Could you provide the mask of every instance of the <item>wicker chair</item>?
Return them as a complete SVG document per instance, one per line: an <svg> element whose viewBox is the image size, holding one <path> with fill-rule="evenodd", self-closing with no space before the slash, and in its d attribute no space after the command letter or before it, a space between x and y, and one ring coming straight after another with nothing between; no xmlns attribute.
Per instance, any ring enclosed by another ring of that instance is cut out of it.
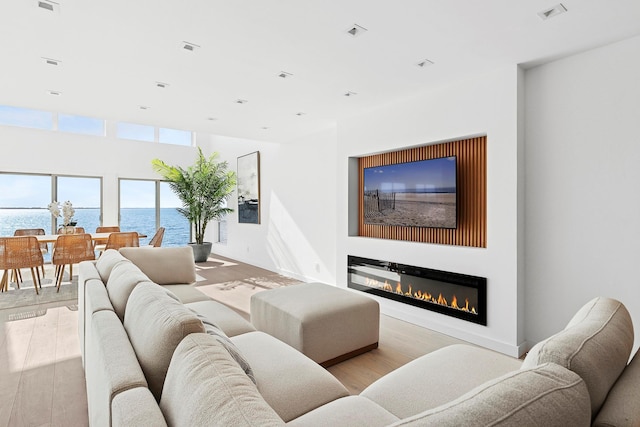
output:
<svg viewBox="0 0 640 427"><path fill-rule="evenodd" d="M149 246L157 247L161 246L165 230L165 228L163 227L159 227L154 235L149 242Z"/></svg>
<svg viewBox="0 0 640 427"><path fill-rule="evenodd" d="M19 272L21 268L30 268L34 286L37 294L39 294L38 288L41 287L40 273L37 267L44 267L43 257L40 244L35 236L18 236L16 237L0 237L0 270L4 270L2 278L0 282L0 289L4 291L8 290L9 278L9 271L11 271L18 289L19 287L21 276Z"/></svg>
<svg viewBox="0 0 640 427"><path fill-rule="evenodd" d="M13 236L25 236L42 235L46 234L44 228L32 228L28 229L16 229ZM43 255L49 253L48 244L46 243L40 243L41 251ZM43 278L45 273L44 268L44 264L41 270L42 270Z"/></svg>
<svg viewBox="0 0 640 427"><path fill-rule="evenodd" d="M74 234L83 234L86 232L84 228L82 227L76 227L78 226L74 227ZM63 231L65 231L65 227L61 227L57 229L57 234L67 234Z"/></svg>
<svg viewBox="0 0 640 427"><path fill-rule="evenodd" d="M96 229L96 233L119 232L121 231L119 226L98 226Z"/></svg>
<svg viewBox="0 0 640 427"><path fill-rule="evenodd" d="M53 253L52 260L52 264L56 266L55 270L56 284L58 293L62 280L65 266L69 264L69 278L72 279L72 269L73 265L82 261L95 259L95 254L91 234L62 234L58 236Z"/></svg>
<svg viewBox="0 0 640 427"><path fill-rule="evenodd" d="M137 232L114 232L109 235L109 237L105 246L105 250L110 249L118 249L122 247L139 247L139 237Z"/></svg>
<svg viewBox="0 0 640 427"><path fill-rule="evenodd" d="M96 233L107 233L120 232L120 227L118 226L98 226L96 229ZM94 250L98 252L100 254L104 251L106 247L106 243L103 243L99 244L94 244Z"/></svg>

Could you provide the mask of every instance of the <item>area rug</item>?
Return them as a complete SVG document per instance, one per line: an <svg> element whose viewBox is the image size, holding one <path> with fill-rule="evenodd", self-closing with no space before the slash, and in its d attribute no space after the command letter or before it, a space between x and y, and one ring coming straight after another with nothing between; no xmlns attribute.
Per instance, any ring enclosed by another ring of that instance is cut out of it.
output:
<svg viewBox="0 0 640 427"><path fill-rule="evenodd" d="M74 275L72 282L64 281L61 285L60 290L58 293L52 279L42 279L42 287L39 291L39 295L37 295L31 280L27 280L20 284L20 289L15 289L15 283L11 284L9 290L0 294L0 310L39 305L65 301L72 303L77 303L77 276ZM50 277L54 273L48 273Z"/></svg>

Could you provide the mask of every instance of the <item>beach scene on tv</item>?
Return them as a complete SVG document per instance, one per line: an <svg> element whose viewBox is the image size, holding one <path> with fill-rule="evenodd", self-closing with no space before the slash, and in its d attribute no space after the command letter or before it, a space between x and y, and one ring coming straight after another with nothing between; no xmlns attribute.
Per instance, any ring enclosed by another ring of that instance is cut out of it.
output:
<svg viewBox="0 0 640 427"><path fill-rule="evenodd" d="M367 168L364 169L364 223L376 225L443 228L456 228L456 156Z"/></svg>

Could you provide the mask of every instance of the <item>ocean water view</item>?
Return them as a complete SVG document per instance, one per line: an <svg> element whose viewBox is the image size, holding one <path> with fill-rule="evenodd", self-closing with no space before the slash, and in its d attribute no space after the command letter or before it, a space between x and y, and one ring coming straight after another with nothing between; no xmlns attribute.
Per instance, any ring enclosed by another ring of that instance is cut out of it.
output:
<svg viewBox="0 0 640 427"><path fill-rule="evenodd" d="M45 208L15 208L7 209L0 209L0 236L12 236L15 230L21 228L43 228L47 234L53 234L51 222L51 213ZM136 231L149 237L140 240L140 246L146 245L156 231L155 220L155 208L124 208L120 210L121 216L120 225L121 231ZM190 242L189 222L174 208L160 208L160 225L166 228L163 240L162 246L181 246ZM77 227L83 227L87 233L95 232L96 227L100 225L100 210L96 208L75 208L74 218L77 222ZM45 261L50 260L50 254L46 254ZM61 219L57 219L59 226Z"/></svg>

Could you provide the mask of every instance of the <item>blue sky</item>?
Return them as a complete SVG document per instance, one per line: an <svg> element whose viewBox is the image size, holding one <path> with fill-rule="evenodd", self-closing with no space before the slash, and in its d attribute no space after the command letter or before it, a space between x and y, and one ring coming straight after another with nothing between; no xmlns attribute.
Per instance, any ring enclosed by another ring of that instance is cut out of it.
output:
<svg viewBox="0 0 640 427"><path fill-rule="evenodd" d="M19 207L38 208L46 208L51 200L51 177L43 175L0 174L0 208L15 208ZM58 201L70 200L74 207L89 207L96 208L100 206L100 180L96 178L84 178L59 176L58 181ZM155 185L154 181L122 180L120 206L126 208L155 207ZM177 207L182 205L166 183L161 183L161 207Z"/></svg>
<svg viewBox="0 0 640 427"><path fill-rule="evenodd" d="M406 191L422 191L445 187L455 187L456 181L456 157L441 158L407 163L403 163L377 167L365 168L364 175L365 191L376 190L401 192Z"/></svg>

